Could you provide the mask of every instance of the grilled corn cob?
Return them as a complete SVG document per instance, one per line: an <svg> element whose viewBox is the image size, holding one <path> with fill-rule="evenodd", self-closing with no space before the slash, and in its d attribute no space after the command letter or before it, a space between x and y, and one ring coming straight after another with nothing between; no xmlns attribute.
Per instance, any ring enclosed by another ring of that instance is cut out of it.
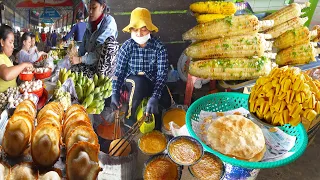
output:
<svg viewBox="0 0 320 180"><path fill-rule="evenodd" d="M219 2L211 1L207 1L205 2L196 2L190 5L190 10L197 13L206 14L220 14L229 15L233 15L236 11L237 10L235 4L231 2Z"/></svg>
<svg viewBox="0 0 320 180"><path fill-rule="evenodd" d="M285 49L289 47L310 42L310 32L308 28L304 26L297 28L288 31L278 37L274 42L274 46L279 49Z"/></svg>
<svg viewBox="0 0 320 180"><path fill-rule="evenodd" d="M221 38L195 43L189 46L186 50L186 55L192 58L197 59L225 58L238 57L243 57L262 56L266 48L264 47L268 46L270 50L269 42L266 41L258 35L253 36L238 36L223 38Z"/></svg>
<svg viewBox="0 0 320 180"><path fill-rule="evenodd" d="M273 38L277 38L278 37L287 31L292 29L297 28L303 25L308 19L307 17L303 18L296 17L288 21L283 23L276 26L275 26L267 31L266 30L266 34L268 34L272 35Z"/></svg>
<svg viewBox="0 0 320 180"><path fill-rule="evenodd" d="M189 73L194 76L206 79L219 80L245 80L258 78L259 76L263 76L268 75L271 70L271 61L264 57L253 59L243 58L217 59L203 60L198 61L190 62L189 69Z"/></svg>
<svg viewBox="0 0 320 180"><path fill-rule="evenodd" d="M226 37L242 35L252 35L257 33L259 28L259 21L257 17L253 15L244 15L240 16L229 16L223 19L218 19L213 21L198 25L183 34L183 39L186 40L204 40L213 39L221 37Z"/></svg>
<svg viewBox="0 0 320 180"><path fill-rule="evenodd" d="M291 19L298 17L301 15L301 10L307 6L309 5L307 4L301 4L293 3L289 5L264 18L264 20L274 20L274 26L276 26L288 21Z"/></svg>
<svg viewBox="0 0 320 180"><path fill-rule="evenodd" d="M279 52L278 53L276 57L276 63L279 65L289 65L306 64L310 62L315 61L316 51L316 50L311 43L307 43L305 44L301 44L296 46L290 47Z"/></svg>
<svg viewBox="0 0 320 180"><path fill-rule="evenodd" d="M208 22L212 21L216 19L222 19L226 17L227 16L229 15L217 14L198 14L197 16L196 14L196 19L199 24Z"/></svg>

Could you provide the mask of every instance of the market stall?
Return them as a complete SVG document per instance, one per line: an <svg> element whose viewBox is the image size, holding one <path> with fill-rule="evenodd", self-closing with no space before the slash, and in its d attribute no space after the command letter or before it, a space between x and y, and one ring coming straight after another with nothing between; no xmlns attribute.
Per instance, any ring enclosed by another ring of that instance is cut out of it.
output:
<svg viewBox="0 0 320 180"><path fill-rule="evenodd" d="M146 116L143 111L146 105L145 99L138 108L137 122L129 127L124 123L125 106L119 110L113 111L104 105L112 93L112 82L110 78L103 75L94 74L92 78L85 77L83 72L71 72L69 58L77 54L76 48L72 43L66 48L55 48L36 62L35 69L27 69L18 76L22 82L18 87L9 89L0 95L1 122L0 120L1 161L2 175L14 179L18 178L92 179L132 179L136 178L151 179L226 179L254 179L258 176L260 169L281 167L293 162L303 154L309 141L313 138L320 125L320 82L316 77L314 70L312 74L303 72L319 66L318 49L315 43L320 33L319 29L310 30L302 25L308 20L300 17L302 10L310 4L292 4L266 17L262 20L251 14L234 15L237 9L233 2L194 2L190 7L199 24L182 35L183 39L195 41L184 52L189 58L189 75L210 80L219 80L221 84L232 88L226 81L244 81L234 87L253 85L250 95L239 93L219 93L205 96L192 103L190 107L175 105L163 112L161 132L155 130L155 119L153 115Z"/></svg>

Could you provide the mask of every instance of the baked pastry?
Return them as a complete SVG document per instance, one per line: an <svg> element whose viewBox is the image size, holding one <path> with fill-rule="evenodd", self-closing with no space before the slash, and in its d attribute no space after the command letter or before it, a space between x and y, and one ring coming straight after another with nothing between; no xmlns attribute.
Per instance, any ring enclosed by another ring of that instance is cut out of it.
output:
<svg viewBox="0 0 320 180"><path fill-rule="evenodd" d="M11 170L10 176L10 180L33 180L38 179L38 171L33 167L31 163L22 163L14 166Z"/></svg>
<svg viewBox="0 0 320 180"><path fill-rule="evenodd" d="M31 100L25 100L20 103L19 104L16 108L14 112L14 114L18 113L19 112L24 112L28 114L34 119L36 116L37 111L36 106Z"/></svg>
<svg viewBox="0 0 320 180"><path fill-rule="evenodd" d="M66 138L66 149L68 150L76 143L80 141L85 141L91 143L95 145L99 145L97 136L92 128L93 127L79 126L68 133L65 138Z"/></svg>
<svg viewBox="0 0 320 180"><path fill-rule="evenodd" d="M26 148L30 141L30 139L32 132L28 124L28 120L20 119L13 121L9 119L6 128L3 138L2 146L4 151L10 156L12 157L16 157L22 154L23 152Z"/></svg>
<svg viewBox="0 0 320 180"><path fill-rule="evenodd" d="M68 152L67 154L66 161L66 169L67 179L72 180L94 180L96 179L98 174L101 169L99 166L98 159L98 154L100 150L99 145L95 145L88 142L79 142L75 144L74 144Z"/></svg>
<svg viewBox="0 0 320 180"><path fill-rule="evenodd" d="M75 104L71 106L65 111L64 118L64 119L68 119L66 118L68 117L75 111L80 111L78 110L85 112L86 112L86 110L83 106L78 104Z"/></svg>
<svg viewBox="0 0 320 180"><path fill-rule="evenodd" d="M60 155L60 137L61 133L60 129L53 124L47 123L46 124L42 124L38 126L37 127L33 133L32 137L31 146L31 153L33 161L37 164L44 167L49 167L53 165L58 159Z"/></svg>
<svg viewBox="0 0 320 180"><path fill-rule="evenodd" d="M90 118L89 118L87 113L81 110L77 110L79 111L74 111L74 112L69 115L71 116L66 116L65 115L66 119L64 119L64 126L66 126L70 123L75 122L73 121L83 120L87 121L91 123Z"/></svg>
<svg viewBox="0 0 320 180"><path fill-rule="evenodd" d="M50 169L49 171L44 172L40 172L39 179L40 180L61 180L62 178L62 171L60 169L52 168L54 169Z"/></svg>
<svg viewBox="0 0 320 180"><path fill-rule="evenodd" d="M11 169L10 171L10 166L7 164L3 162L0 162L0 179L3 180L8 180L10 177L10 173Z"/></svg>
<svg viewBox="0 0 320 180"><path fill-rule="evenodd" d="M46 117L46 116L50 115L54 116L59 119L60 123L62 122L63 114L64 112L62 108L61 107L62 105L60 103L56 102L52 102L48 104L42 108L39 112L37 116L37 119L42 119L42 117Z"/></svg>
<svg viewBox="0 0 320 180"><path fill-rule="evenodd" d="M218 151L223 154L241 159L248 159L246 160L257 158L256 156L264 150L265 146L265 140L261 128L250 120L240 115L227 115L219 118L213 121L210 125L207 131L207 140L210 147Z"/></svg>
<svg viewBox="0 0 320 180"><path fill-rule="evenodd" d="M63 131L63 137L64 137L69 133L67 132L71 131L80 126L92 127L91 123L87 121L83 120L79 120L77 121L76 121L72 123L71 122L68 126L67 125Z"/></svg>

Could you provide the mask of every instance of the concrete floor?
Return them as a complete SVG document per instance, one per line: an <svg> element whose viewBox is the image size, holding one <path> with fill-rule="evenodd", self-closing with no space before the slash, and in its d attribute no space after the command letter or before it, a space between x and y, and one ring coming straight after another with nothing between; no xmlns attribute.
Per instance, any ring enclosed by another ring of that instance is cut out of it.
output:
<svg viewBox="0 0 320 180"><path fill-rule="evenodd" d="M315 138L313 142L309 146L303 155L297 160L291 164L281 167L273 169L267 169L261 170L256 180L320 180L320 170L318 169L320 166L320 152L319 154L320 146L320 130L317 134L319 138ZM150 157L143 154L139 151L138 157L138 161L136 179L142 179L142 171L144 162ZM181 180L197 180L191 176L186 166L183 171Z"/></svg>

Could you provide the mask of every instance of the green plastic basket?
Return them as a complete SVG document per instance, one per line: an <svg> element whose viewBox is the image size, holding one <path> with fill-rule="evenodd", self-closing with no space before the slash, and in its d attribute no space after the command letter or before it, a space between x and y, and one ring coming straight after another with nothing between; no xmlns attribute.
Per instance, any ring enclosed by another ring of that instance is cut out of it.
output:
<svg viewBox="0 0 320 180"><path fill-rule="evenodd" d="M232 165L236 166L240 166L246 168L256 169L273 168L286 165L294 161L301 156L304 152L306 148L308 143L308 139L306 131L301 123L297 126L293 127L287 124L278 128L291 135L296 137L296 143L294 147L289 151L294 153L286 158L281 160L270 162L251 162L240 160L235 159L222 154L212 149L208 146L197 136L192 127L192 121L198 121L201 110L215 112L222 112L231 110L236 109L242 107L248 109L248 99L249 95L240 93L226 92L208 95L203 97L194 102L189 108L187 112L186 119L186 125L190 135L200 141L203 146L205 150L219 157L223 161Z"/></svg>

